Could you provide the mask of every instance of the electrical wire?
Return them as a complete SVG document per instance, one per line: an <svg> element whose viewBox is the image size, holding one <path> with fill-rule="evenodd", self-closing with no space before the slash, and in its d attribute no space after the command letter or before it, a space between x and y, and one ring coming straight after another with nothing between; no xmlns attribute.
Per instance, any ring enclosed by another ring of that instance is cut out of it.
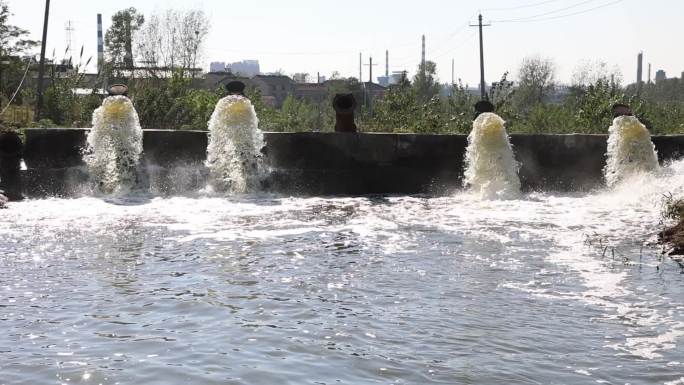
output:
<svg viewBox="0 0 684 385"><path fill-rule="evenodd" d="M544 18L532 19L530 18L520 19L502 20L494 21L500 23L504 23L508 22L515 23L536 22L561 19L587 13L592 11L610 6L623 2L625 0L617 0L612 2L611 2L587 9L567 14L555 16Z"/></svg>
<svg viewBox="0 0 684 385"><path fill-rule="evenodd" d="M569 6L554 10L530 16L520 18L501 20L495 20L495 22L508 22L523 21L531 19L534 19L546 16L565 11L587 4L588 4L593 2L597 0L585 0L578 3Z"/></svg>
<svg viewBox="0 0 684 385"><path fill-rule="evenodd" d="M471 33L466 36L448 50L437 55L433 55L432 58L437 59L445 56L452 53L459 48L465 44L471 41L474 36L476 35L476 31L472 31Z"/></svg>
<svg viewBox="0 0 684 385"><path fill-rule="evenodd" d="M31 65L33 61L33 58L29 58L26 69L18 87L4 109L0 112L0 116L4 114L10 106L16 97L18 93L21 89L25 80Z"/></svg>
<svg viewBox="0 0 684 385"><path fill-rule="evenodd" d="M508 11L535 7L560 1L562 0L546 0L548 1L544 1L531 4L502 8L494 8L484 9L481 11L485 12L489 12Z"/></svg>

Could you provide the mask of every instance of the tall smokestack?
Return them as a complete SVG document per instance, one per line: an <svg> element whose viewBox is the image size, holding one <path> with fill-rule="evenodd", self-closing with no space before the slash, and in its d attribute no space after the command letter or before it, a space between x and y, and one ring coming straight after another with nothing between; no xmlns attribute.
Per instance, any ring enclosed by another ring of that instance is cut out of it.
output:
<svg viewBox="0 0 684 385"><path fill-rule="evenodd" d="M390 51L386 50L386 65L385 77L389 78L389 52Z"/></svg>
<svg viewBox="0 0 684 385"><path fill-rule="evenodd" d="M637 85L640 86L643 82L643 52L638 53L637 73Z"/></svg>
<svg viewBox="0 0 684 385"><path fill-rule="evenodd" d="M97 57L98 73L102 73L104 69L104 46L103 37L102 18L102 14L97 14Z"/></svg>

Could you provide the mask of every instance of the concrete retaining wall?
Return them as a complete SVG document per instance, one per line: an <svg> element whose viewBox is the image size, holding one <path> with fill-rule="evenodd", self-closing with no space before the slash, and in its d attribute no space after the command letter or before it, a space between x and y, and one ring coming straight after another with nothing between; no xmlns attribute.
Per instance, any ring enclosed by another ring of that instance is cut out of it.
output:
<svg viewBox="0 0 684 385"><path fill-rule="evenodd" d="M266 157L273 172L266 182L268 190L289 194L348 195L387 193L404 194L427 193L442 194L460 188L463 170L463 158L468 139L463 135L372 134L316 133L266 133ZM516 157L521 164L520 175L525 190L586 190L602 185L602 170L605 163L606 135L510 135ZM87 179L81 158L81 150L84 146L87 129L27 129L24 159L28 169L25 173L27 195L68 195L76 185ZM144 168L150 176L150 187L157 193L175 193L197 188L205 183L206 171L203 165L206 156L207 132L197 131L146 130L144 134ZM662 160L680 157L684 152L684 136L661 136L652 138Z"/></svg>

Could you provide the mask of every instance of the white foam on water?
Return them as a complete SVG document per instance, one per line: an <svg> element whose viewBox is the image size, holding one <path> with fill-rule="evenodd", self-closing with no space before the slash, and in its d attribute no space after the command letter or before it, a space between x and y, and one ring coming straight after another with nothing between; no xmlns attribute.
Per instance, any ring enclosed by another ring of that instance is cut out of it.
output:
<svg viewBox="0 0 684 385"><path fill-rule="evenodd" d="M539 288L535 285L506 285L540 297L580 301L605 311L603 319L614 322L625 322L640 330L639 335L625 334L622 341L605 345L624 355L631 355L650 360L662 357L664 351L675 349L679 340L684 336L684 324L681 313L659 311L653 305L660 304L664 307L673 300L659 293L642 291L638 294L639 300L635 300L635 291L627 285L630 273L627 269L615 269L611 241L634 239L646 227L655 227L661 219L659 209L663 194L669 192L676 196L684 196L684 161L679 160L653 173L643 169L622 174L613 187L579 199L570 200L566 198L550 199L547 204L562 209L561 214L555 221L562 228L553 234L555 246L545 260L569 269L577 274L583 282L584 290L580 292L566 293L554 292L553 288ZM600 251L583 246L578 233L578 228L586 234L593 233L605 238L606 245L611 249L602 257ZM649 305L643 303L643 298L649 298Z"/></svg>
<svg viewBox="0 0 684 385"><path fill-rule="evenodd" d="M635 173L656 171L659 167L657 155L654 144L651 142L650 134L644 125L634 116L621 116L614 119L612 124L609 129L609 134L607 152L607 163L604 169L604 174L606 182L609 187L615 186L618 182L630 175Z"/></svg>
<svg viewBox="0 0 684 385"><path fill-rule="evenodd" d="M466 150L465 160L464 185L477 195L485 199L514 199L520 195L520 181L518 175L519 164L515 159L509 139L504 126L504 120L494 113L484 113L479 115L473 123L473 128L468 137L468 146Z"/></svg>
<svg viewBox="0 0 684 385"><path fill-rule="evenodd" d="M621 262L583 245L583 234L599 234L609 238L607 242L642 241L660 229L660 203L664 192L684 197L684 161L676 161L653 172L632 172L610 188L586 194L531 193L516 200L482 200L468 193L439 198L391 197L377 201L366 198L295 198L269 197L262 199L199 197L154 198L134 205L119 205L92 198L40 200L12 203L0 218L0 233L21 236L29 228L82 227L84 234L97 229L95 236L112 231L113 225L129 222L167 228L169 234L165 240L183 243L205 239L208 246L215 240L255 241L294 238L308 233L313 243L331 241L330 235L346 235L335 242L345 246L349 244L363 256L382 257L402 269L400 253L424 253L427 262L436 255L436 250L427 250L432 245L453 253L459 264L483 261L482 265L492 267L483 276L496 275L495 269L520 270L530 273L523 280L509 281L503 276L498 287L522 291L541 301L569 301L578 303L578 313L588 307L590 319L578 320L610 330L608 341L599 340L599 347L617 356L640 360L658 360L680 350L684 333L684 310L680 299L644 282L650 273L639 273L636 267ZM656 270L654 266L644 257L643 270ZM328 287L337 288L344 284L344 275ZM311 254L304 248L299 250L307 259ZM490 251L482 252L479 247L488 247Z"/></svg>
<svg viewBox="0 0 684 385"><path fill-rule="evenodd" d="M216 106L209 123L209 142L207 152L207 165L210 171L210 184L214 190L235 193L245 193L258 191L260 182L264 172L263 159L261 152L265 145L262 132L258 127L258 120L253 106L247 98L236 95L230 95L220 100Z"/></svg>
<svg viewBox="0 0 684 385"><path fill-rule="evenodd" d="M122 96L111 96L104 99L102 106L95 110L93 114L93 126L88 136L84 157L91 179L95 182L97 191L108 194L127 193L136 183L136 172L142 151L142 131L137 113L129 98Z"/></svg>

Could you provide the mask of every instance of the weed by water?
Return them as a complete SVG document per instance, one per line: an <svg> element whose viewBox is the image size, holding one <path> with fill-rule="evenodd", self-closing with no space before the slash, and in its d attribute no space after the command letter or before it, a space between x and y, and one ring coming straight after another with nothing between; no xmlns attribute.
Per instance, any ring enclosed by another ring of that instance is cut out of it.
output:
<svg viewBox="0 0 684 385"><path fill-rule="evenodd" d="M661 218L664 223L667 220L676 220L680 221L684 220L684 199L682 198L676 197L670 192L663 194L661 201Z"/></svg>

